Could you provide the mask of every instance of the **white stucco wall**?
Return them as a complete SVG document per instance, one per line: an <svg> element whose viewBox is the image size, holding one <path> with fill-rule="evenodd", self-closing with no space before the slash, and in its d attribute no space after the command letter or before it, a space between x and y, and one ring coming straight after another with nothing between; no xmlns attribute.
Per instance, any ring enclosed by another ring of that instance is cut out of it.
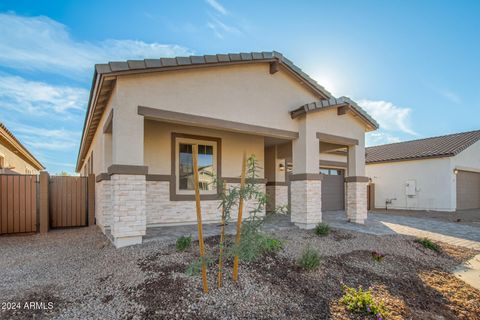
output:
<svg viewBox="0 0 480 320"><path fill-rule="evenodd" d="M456 207L456 203L454 195L454 178L452 172L450 158L440 158L436 159L429 159L410 161L401 161L388 163L370 164L366 165L366 175L371 178L375 185L375 206L378 208L385 208L385 201L388 199L396 199L387 207L397 209L424 210L454 211ZM414 180L416 184L416 189L415 196L411 197L406 196L406 182L409 180Z"/></svg>

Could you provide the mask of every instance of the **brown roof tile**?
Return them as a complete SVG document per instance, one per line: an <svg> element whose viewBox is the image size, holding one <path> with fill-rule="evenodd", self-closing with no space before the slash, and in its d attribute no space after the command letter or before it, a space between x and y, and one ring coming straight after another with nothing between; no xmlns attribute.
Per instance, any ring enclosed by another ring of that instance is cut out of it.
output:
<svg viewBox="0 0 480 320"><path fill-rule="evenodd" d="M480 130L467 132L458 133L436 137L389 144L371 147L366 148L366 163L392 162L396 161L443 157L450 157L454 156L480 140Z"/></svg>

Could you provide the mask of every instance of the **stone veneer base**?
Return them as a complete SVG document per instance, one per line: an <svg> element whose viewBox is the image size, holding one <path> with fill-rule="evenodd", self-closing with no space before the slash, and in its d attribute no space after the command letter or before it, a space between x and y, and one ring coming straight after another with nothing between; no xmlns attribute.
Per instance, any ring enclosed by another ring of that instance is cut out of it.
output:
<svg viewBox="0 0 480 320"><path fill-rule="evenodd" d="M364 224L367 217L367 182L347 182L346 185L347 198L346 209L347 218L352 222L362 224Z"/></svg>
<svg viewBox="0 0 480 320"><path fill-rule="evenodd" d="M291 221L301 228L311 228L322 221L321 200L321 180L295 180L290 182L291 184L290 191L291 189Z"/></svg>
<svg viewBox="0 0 480 320"><path fill-rule="evenodd" d="M146 232L146 179L145 175L131 175L115 174L111 176L112 204L112 224L111 233L113 238L113 242L116 247L138 244L142 242L142 237Z"/></svg>

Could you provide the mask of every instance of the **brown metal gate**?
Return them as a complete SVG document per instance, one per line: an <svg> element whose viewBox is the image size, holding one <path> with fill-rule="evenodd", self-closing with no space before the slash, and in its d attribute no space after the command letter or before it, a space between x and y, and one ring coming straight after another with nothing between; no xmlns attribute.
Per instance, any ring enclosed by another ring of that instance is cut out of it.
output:
<svg viewBox="0 0 480 320"><path fill-rule="evenodd" d="M49 183L49 195L50 227L55 228L70 227L87 226L88 201L87 194L87 177L65 176L51 176Z"/></svg>
<svg viewBox="0 0 480 320"><path fill-rule="evenodd" d="M35 232L37 228L37 176L31 175L0 175L0 234L21 233Z"/></svg>

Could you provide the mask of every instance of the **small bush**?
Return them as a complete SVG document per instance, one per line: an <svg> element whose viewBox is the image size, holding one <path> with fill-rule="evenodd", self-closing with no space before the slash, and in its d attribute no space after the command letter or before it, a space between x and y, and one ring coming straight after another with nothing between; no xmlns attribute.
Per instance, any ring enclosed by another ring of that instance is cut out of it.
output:
<svg viewBox="0 0 480 320"><path fill-rule="evenodd" d="M303 268L303 269L310 270L317 269L320 264L320 257L317 251L314 250L309 247L307 247L303 252L298 262L299 266Z"/></svg>
<svg viewBox="0 0 480 320"><path fill-rule="evenodd" d="M385 255L381 253L376 251L372 251L371 253L372 257L373 260L379 262L380 262L384 259Z"/></svg>
<svg viewBox="0 0 480 320"><path fill-rule="evenodd" d="M381 319L387 316L387 311L385 307L382 302L377 303L373 299L370 289L365 291L360 287L357 289L347 286L343 286L344 294L341 299L340 302L345 305L348 311L356 313L361 313L375 316L376 319Z"/></svg>
<svg viewBox="0 0 480 320"><path fill-rule="evenodd" d="M176 247L177 251L183 252L184 251L191 247L192 239L192 237L190 236L182 236L176 240Z"/></svg>
<svg viewBox="0 0 480 320"><path fill-rule="evenodd" d="M283 243L279 239L268 237L264 237L264 242L263 240L262 248L265 253L273 253L279 251L283 248Z"/></svg>
<svg viewBox="0 0 480 320"><path fill-rule="evenodd" d="M329 234L330 230L330 228L328 224L324 223L321 223L317 224L314 230L315 230L315 234L319 236L326 236Z"/></svg>
<svg viewBox="0 0 480 320"><path fill-rule="evenodd" d="M424 237L426 238L419 238L414 241L420 244L425 248L438 252L440 251L440 246L428 238Z"/></svg>
<svg viewBox="0 0 480 320"><path fill-rule="evenodd" d="M185 272L187 275L191 276L195 276L200 274L202 266L202 258L199 258L199 259L192 261L187 268ZM211 267L214 263L215 262L213 258L208 256L204 257L207 268Z"/></svg>

